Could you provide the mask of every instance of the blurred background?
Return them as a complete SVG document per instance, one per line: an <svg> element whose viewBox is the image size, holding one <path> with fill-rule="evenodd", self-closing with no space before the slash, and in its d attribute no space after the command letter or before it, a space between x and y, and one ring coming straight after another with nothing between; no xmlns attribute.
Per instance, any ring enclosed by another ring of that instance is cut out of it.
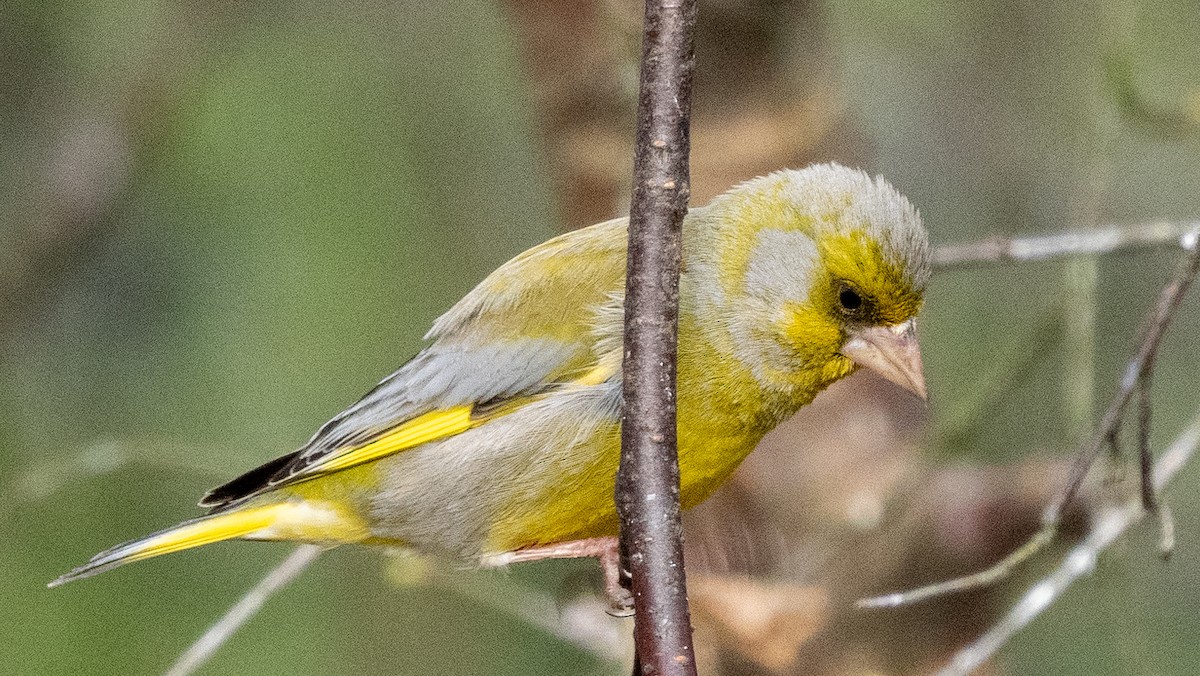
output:
<svg viewBox="0 0 1200 676"><path fill-rule="evenodd" d="M314 429L415 353L430 322L499 263L555 233L626 213L642 7L631 0L383 2L95 0L71 3L0 2L0 570L0 673L158 674L290 549L287 545L228 543L139 565L50 592L44 584L105 547L196 514L193 502L208 488L304 442ZM866 374L840 384L771 436L720 494L688 516L688 561L703 674L921 674L982 631L1064 551L1062 543L996 588L893 611L855 611L853 600L973 571L997 559L1032 534L1072 452L1112 393L1144 312L1181 255L1169 247L1103 257L939 272L932 281L921 330L932 400L929 408ZM887 175L921 210L936 243L1200 216L1200 11L1196 2L701 0L693 143L693 198L699 204L735 183L776 168L833 160ZM445 571L360 548L326 554L217 654L206 674L627 674L629 622L598 613L594 562L550 562L499 572ZM1180 539L1169 565L1155 555L1157 532L1145 524L1102 560L1098 570L1003 650L986 674L1183 674L1200 672L1200 472L1189 468L1168 493ZM1154 385L1156 446L1169 442L1200 405L1200 299L1190 297L1166 341ZM1082 506L1119 499L1137 489L1130 453L1098 474ZM1087 527L1078 509L1065 542Z"/></svg>

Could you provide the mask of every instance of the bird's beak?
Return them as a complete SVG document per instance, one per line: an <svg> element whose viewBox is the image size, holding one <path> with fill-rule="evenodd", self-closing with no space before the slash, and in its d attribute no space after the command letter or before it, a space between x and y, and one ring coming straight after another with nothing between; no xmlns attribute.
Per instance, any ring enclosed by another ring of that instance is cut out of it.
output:
<svg viewBox="0 0 1200 676"><path fill-rule="evenodd" d="M852 330L840 353L848 358L927 401L927 393L920 350L916 335L914 319L895 326L872 326Z"/></svg>

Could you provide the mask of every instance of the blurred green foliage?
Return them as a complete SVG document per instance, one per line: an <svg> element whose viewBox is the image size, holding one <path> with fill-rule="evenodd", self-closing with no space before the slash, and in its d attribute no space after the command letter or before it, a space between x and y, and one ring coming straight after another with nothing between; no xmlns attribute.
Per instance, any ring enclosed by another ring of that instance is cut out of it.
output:
<svg viewBox="0 0 1200 676"><path fill-rule="evenodd" d="M494 266L554 232L552 200L534 154L528 94L518 71L510 32L498 7L478 1L453 5L218 7L231 15L217 22L178 13L207 10L168 3L95 3L9 7L8 31L44 43L27 65L59 79L55 112L68 116L114 115L137 126L128 185L100 251L83 265L64 270L51 301L5 319L0 457L5 464L0 583L6 589L0 660L4 673L158 673L286 550L284 546L241 546L60 594L45 591L44 581L98 547L191 515L191 501L214 482L301 443L314 428L415 352L430 321ZM214 662L216 673L466 673L486 663L488 673L552 672L564 664L584 664L575 649L434 591L396 591L382 580L378 555L349 552L327 557ZM20 114L19 92L9 92L5 132L30 134L8 146L39 160L41 121ZM162 66L168 60L144 109L125 108L129 74ZM50 462L55 484L47 489L45 475L21 470ZM23 226L13 214L3 231L14 238ZM446 641L447 626L459 627L465 640ZM7 184L27 173L9 164Z"/></svg>
<svg viewBox="0 0 1200 676"><path fill-rule="evenodd" d="M84 222L100 223L99 232L71 250L82 254L33 269L46 278L19 286L0 321L0 535L1 673L157 673L286 551L285 546L232 544L173 557L49 593L43 584L105 546L191 516L191 501L213 484L303 442L308 433L415 352L430 321L496 265L561 228L505 7L479 0L438 3L171 3L166 1L51 3L10 0L0 10L0 265L15 279L39 245ZM1194 131L1200 90L1200 10L1189 0L1137 4L880 1L820 4L841 90L872 143L872 168L888 176L919 205L938 243L990 235L1055 231L1093 221L1128 222L1200 215L1200 144ZM936 403L933 440L969 417L972 433L939 450L944 458L994 461L1067 448L1075 441L1061 384L1071 344L1029 344L1041 318L1068 306L1067 317L1093 324L1097 401L1104 401L1126 356L1139 316L1170 269L1171 255L1149 251L1100 261L1097 315L1071 315L1062 262L945 274L932 283L922 338ZM326 556L217 655L210 673L606 673L606 665L532 628L437 589L398 589L385 582L377 553L350 550ZM1173 564L1160 567L1142 535L1004 653L1013 673L1196 673L1200 588L1200 482L1190 470L1170 494L1182 538ZM1168 339L1156 386L1159 442L1196 409L1200 316L1193 298ZM964 414L995 360L1015 352L1032 355L1013 389ZM517 572L549 586L571 567Z"/></svg>

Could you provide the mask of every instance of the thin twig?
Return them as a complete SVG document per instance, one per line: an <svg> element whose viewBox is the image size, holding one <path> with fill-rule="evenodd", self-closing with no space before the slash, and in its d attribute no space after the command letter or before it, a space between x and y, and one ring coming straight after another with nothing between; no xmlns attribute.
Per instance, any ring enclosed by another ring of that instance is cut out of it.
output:
<svg viewBox="0 0 1200 676"><path fill-rule="evenodd" d="M1184 245L1189 251L1186 259L1160 293L1158 300L1146 319L1146 329L1137 352L1127 365L1118 390L1093 436L1076 456L1067 486L1058 499L1048 509L1044 518L1045 523L1058 523L1064 510L1075 497L1096 457L1111 434L1121 426L1127 407L1145 377L1152 372L1161 340L1172 320L1181 301L1200 269L1200 248L1197 244L1197 231L1184 236Z"/></svg>
<svg viewBox="0 0 1200 676"><path fill-rule="evenodd" d="M940 246L933 253L933 263L936 268L947 269L982 264L1033 261L1087 254L1103 254L1116 251L1162 245L1177 242L1200 227L1200 221L1184 222L1167 222L1163 221L1125 226L1109 226L1042 236L1015 238L991 238L972 243Z"/></svg>
<svg viewBox="0 0 1200 676"><path fill-rule="evenodd" d="M1021 629L1025 627L1063 593L1074 582L1094 569L1099 556L1132 526L1142 520L1146 514L1139 496L1121 505L1104 510L1099 513L1088 535L1064 556L1061 563L1054 571L1032 587L1010 610L1003 618L975 641L955 654L950 663L940 671L938 676L962 676L970 673L986 662ZM1189 426L1162 455L1153 468L1152 485L1154 490L1160 492L1191 458L1200 444L1200 411Z"/></svg>
<svg viewBox="0 0 1200 676"><path fill-rule="evenodd" d="M1158 503L1155 491L1150 480L1153 460L1150 447L1150 434L1152 414L1151 403L1151 394L1152 372L1148 370L1144 377L1140 380L1138 390L1138 442L1141 483L1141 496L1144 507L1148 512L1158 514Z"/></svg>
<svg viewBox="0 0 1200 676"><path fill-rule="evenodd" d="M631 574L635 611L635 672L662 675L694 675L696 671L683 561L679 473L676 437L676 359L682 224L690 192L690 176L688 167L694 32L697 8L695 0L646 0L630 222L624 329L622 452L614 496L621 525L621 552Z"/></svg>
<svg viewBox="0 0 1200 676"><path fill-rule="evenodd" d="M166 676L186 676L205 664L225 642L260 610L267 599L306 570L322 551L322 547L315 545L301 545L280 564L254 586L195 642L166 672Z"/></svg>
<svg viewBox="0 0 1200 676"><path fill-rule="evenodd" d="M863 608L888 608L904 605L949 593L956 593L989 585L1007 577L1013 569L1041 550L1056 537L1064 510L1073 501L1100 452L1114 444L1130 402L1152 372L1161 340L1172 320L1184 295L1200 270L1200 248L1197 244L1198 233L1194 231L1182 237L1182 245L1189 251L1186 259L1160 293L1144 324L1145 328L1137 351L1127 364L1117 392L1091 438L1086 441L1075 456L1065 487L1044 514L1042 527L1022 546L1000 562L980 572L911 590L859 600L857 606ZM1173 529L1168 515L1161 518L1164 546L1173 541ZM1143 494L1154 489L1143 484Z"/></svg>
<svg viewBox="0 0 1200 676"><path fill-rule="evenodd" d="M915 589L862 599L856 602L856 607L865 609L892 608L915 603L941 596L989 586L1008 577L1018 567L1053 541L1057 533L1057 526L1045 525L1019 548L997 563L981 571L968 575L920 587Z"/></svg>

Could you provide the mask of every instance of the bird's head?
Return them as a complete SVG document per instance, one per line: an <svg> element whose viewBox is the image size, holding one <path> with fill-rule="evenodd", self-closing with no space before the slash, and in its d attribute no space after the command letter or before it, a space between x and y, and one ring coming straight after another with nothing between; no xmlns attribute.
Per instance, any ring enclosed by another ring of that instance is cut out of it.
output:
<svg viewBox="0 0 1200 676"><path fill-rule="evenodd" d="M713 202L703 220L715 224L713 257L698 264L710 264L717 279L709 300L722 306L736 354L765 386L785 385L800 378L825 385L863 366L925 399L926 391L914 320L921 307L930 270L928 237L918 214L905 197L885 181L833 163L777 172L745 183Z"/></svg>

